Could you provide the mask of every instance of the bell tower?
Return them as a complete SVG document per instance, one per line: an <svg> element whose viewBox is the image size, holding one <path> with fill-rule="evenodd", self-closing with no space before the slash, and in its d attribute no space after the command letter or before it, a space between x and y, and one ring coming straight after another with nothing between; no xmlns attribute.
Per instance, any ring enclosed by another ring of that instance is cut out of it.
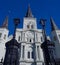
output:
<svg viewBox="0 0 60 65"><path fill-rule="evenodd" d="M0 28L0 62L3 57L4 60L5 50L5 44L8 40L8 32L9 34L8 25L8 17L6 17L4 21L2 26Z"/></svg>
<svg viewBox="0 0 60 65"><path fill-rule="evenodd" d="M36 18L34 18L34 17L31 10L30 6L29 4L27 11L26 16L25 14L24 20L23 29L36 29L37 27L36 22Z"/></svg>
<svg viewBox="0 0 60 65"><path fill-rule="evenodd" d="M60 50L59 52L60 46L60 31L54 22L53 18L51 16L50 20L51 24L51 36L52 40L55 45L55 52L56 52L55 56L56 60L58 58L60 58Z"/></svg>
<svg viewBox="0 0 60 65"><path fill-rule="evenodd" d="M15 36L16 28L17 26L20 21L20 19L14 19L15 27L13 37L13 39L9 41L5 44L6 48L6 51L4 61L3 65L19 65L19 53L18 50L19 52L19 47L20 45L15 39L16 34Z"/></svg>
<svg viewBox="0 0 60 65"><path fill-rule="evenodd" d="M21 42L20 57L20 65L43 65L44 61L43 54L41 47L40 48L42 41L43 43L43 39L42 30L41 29L37 29L37 27L36 18L33 16L30 6L28 6L27 12L23 20L23 29L17 29L16 36L18 42Z"/></svg>

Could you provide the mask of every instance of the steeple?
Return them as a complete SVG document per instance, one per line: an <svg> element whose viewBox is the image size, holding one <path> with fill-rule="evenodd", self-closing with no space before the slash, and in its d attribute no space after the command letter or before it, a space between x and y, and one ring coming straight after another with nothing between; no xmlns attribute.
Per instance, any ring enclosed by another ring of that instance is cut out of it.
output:
<svg viewBox="0 0 60 65"><path fill-rule="evenodd" d="M3 28L7 28L8 30L8 17L7 15L4 21L2 26Z"/></svg>
<svg viewBox="0 0 60 65"><path fill-rule="evenodd" d="M28 7L27 12L25 17L33 17L32 12L29 4Z"/></svg>
<svg viewBox="0 0 60 65"><path fill-rule="evenodd" d="M54 22L53 18L51 16L50 18L51 26L51 30L54 31L54 30L58 30L58 28Z"/></svg>

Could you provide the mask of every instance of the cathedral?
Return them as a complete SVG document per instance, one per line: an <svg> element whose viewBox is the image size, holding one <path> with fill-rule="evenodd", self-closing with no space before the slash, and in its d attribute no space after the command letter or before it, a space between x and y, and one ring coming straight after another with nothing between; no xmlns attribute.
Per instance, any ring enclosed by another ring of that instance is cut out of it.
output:
<svg viewBox="0 0 60 65"><path fill-rule="evenodd" d="M27 12L24 18L23 19L23 28L21 29L22 28L17 28L16 31L16 37L15 38L20 45L19 54L19 65L35 65L34 63L36 62L36 65L40 65L44 65L44 56L43 52L41 48L41 45L44 41L44 37L42 33L42 29L38 29L37 26L37 20L32 13L31 9L32 8L28 7ZM56 25L52 17L50 18L51 26L51 37L49 36L47 36L47 39L51 41L53 41L51 42L55 45L54 49L53 47L51 47L52 51L50 51L51 57L52 55L55 60L57 63L60 59L60 31ZM5 43L9 41L13 38L13 35L9 35L8 37L9 32L8 27L8 17L6 17L4 22L2 26L0 28L0 63L2 61L3 63L5 56L6 50ZM33 43L35 43L35 47L34 48ZM34 53L35 51L35 54ZM35 59L34 57L35 56Z"/></svg>

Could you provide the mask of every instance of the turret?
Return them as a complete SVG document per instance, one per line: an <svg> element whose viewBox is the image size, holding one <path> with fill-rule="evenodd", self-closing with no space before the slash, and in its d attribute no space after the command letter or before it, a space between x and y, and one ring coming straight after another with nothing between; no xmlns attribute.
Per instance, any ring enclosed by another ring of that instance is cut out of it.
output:
<svg viewBox="0 0 60 65"><path fill-rule="evenodd" d="M6 48L6 52L4 61L3 65L19 65L19 54L18 50L19 52L19 47L20 45L15 39L16 25L17 27L19 20L18 19L14 19L15 24L15 28L14 32L13 39L9 41L5 44Z"/></svg>
<svg viewBox="0 0 60 65"><path fill-rule="evenodd" d="M4 21L2 26L0 28L0 62L3 57L4 60L5 50L5 43L7 42L8 38L8 32L9 34L8 25L8 17L6 17Z"/></svg>
<svg viewBox="0 0 60 65"><path fill-rule="evenodd" d="M60 59L60 50L59 52L60 46L60 31L56 24L55 23L52 17L50 18L51 26L51 35L52 41L55 45L55 52L54 57L55 55L55 60L56 60Z"/></svg>
<svg viewBox="0 0 60 65"><path fill-rule="evenodd" d="M50 65L54 64L55 65L55 64L54 60L55 62L53 54L54 52L54 45L51 41L47 39L45 28L45 23L46 19L42 19L40 20L42 27L43 30L42 31L44 39L44 41L41 45L41 47L43 51L44 57L45 65ZM52 48L52 49L51 50L51 48Z"/></svg>

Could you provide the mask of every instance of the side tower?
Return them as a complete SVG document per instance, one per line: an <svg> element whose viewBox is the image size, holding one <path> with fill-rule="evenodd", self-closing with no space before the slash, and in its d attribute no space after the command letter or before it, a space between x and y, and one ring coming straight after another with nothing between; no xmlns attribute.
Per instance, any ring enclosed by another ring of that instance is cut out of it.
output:
<svg viewBox="0 0 60 65"><path fill-rule="evenodd" d="M20 56L20 65L42 65L44 62L43 53L41 47L40 48L42 41L43 43L43 39L42 30L41 29L37 29L37 26L36 19L33 15L30 7L29 5L28 8L26 15L23 20L23 29L17 29L16 32L16 39L19 40L17 41L21 43L21 46L20 53L21 51Z"/></svg>
<svg viewBox="0 0 60 65"><path fill-rule="evenodd" d="M0 62L3 57L4 60L5 52L5 43L7 42L8 38L8 32L9 34L8 25L8 17L6 17L3 24L0 28Z"/></svg>
<svg viewBox="0 0 60 65"><path fill-rule="evenodd" d="M6 51L4 61L3 65L19 65L19 52L18 54L20 44L15 40L15 36L16 28L18 24L20 21L19 19L14 19L15 27L13 38L13 39L9 41L5 44L6 48Z"/></svg>
<svg viewBox="0 0 60 65"><path fill-rule="evenodd" d="M59 59L60 59L60 50L59 52L60 46L60 31L54 22L53 18L51 16L50 20L51 24L51 34L52 40L55 45L55 54L54 55L56 60Z"/></svg>

